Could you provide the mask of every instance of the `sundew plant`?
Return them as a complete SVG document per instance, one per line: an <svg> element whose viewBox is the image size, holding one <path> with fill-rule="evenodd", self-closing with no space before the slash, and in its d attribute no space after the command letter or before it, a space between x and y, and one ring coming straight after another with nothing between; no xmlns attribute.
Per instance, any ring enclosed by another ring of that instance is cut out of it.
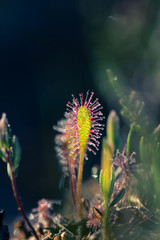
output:
<svg viewBox="0 0 160 240"><path fill-rule="evenodd" d="M80 93L78 98L72 94L72 100L66 104L66 112L61 114L63 117L53 128L56 133L55 141L54 141L57 158L63 177L68 178L70 197L69 203L65 201L42 199L38 201L37 207L32 209L29 215L26 214L16 186L16 180L21 157L21 151L19 142L16 136L12 135L11 128L8 122L5 112L0 120L0 157L6 163L8 175L11 181L13 192L18 208L22 215L22 220L15 222L14 229L14 233L10 233L12 240L18 240L22 239L31 240L49 240L53 239L58 240L86 240L101 239L106 240L131 239L152 239L156 240L160 239L160 190L159 186L160 178L160 126L151 127L151 121L145 113L143 101L138 99L135 92L133 91L127 95L121 90L118 79L114 76L110 70L107 70L107 77L120 104L121 108L120 115L128 120L129 131L124 143L121 138L120 119L115 110L111 110L108 116L104 116L103 112L103 108L93 92ZM102 152L99 160L99 164L88 170L92 173L88 184L83 181L83 168L86 167L84 163L87 158L91 162L89 151L94 154L98 151ZM4 212L0 211L0 236L2 240L9 240L9 234L6 226L4 226L2 220ZM56 205L61 205L62 209L60 213L56 211ZM99 150L100 142L102 147ZM88 191L91 195L87 195Z"/></svg>
<svg viewBox="0 0 160 240"><path fill-rule="evenodd" d="M81 199L81 185L82 181L83 165L84 157L87 157L86 149L93 152L95 155L95 151L90 147L94 147L97 151L98 150L97 146L99 145L99 141L96 139L99 139L101 135L100 130L103 130L103 125L98 122L104 119L101 109L103 108L100 104L97 98L95 101L91 102L93 96L93 92L92 91L91 96L87 100L89 93L87 92L85 100L83 104L83 94L80 94L80 104L79 101L73 96L73 103L68 102L67 107L66 117L68 118L68 126L66 130L69 134L69 147L71 150L71 154L73 154L75 158L79 156L78 164L78 168L77 191L77 196L78 212L80 218L82 214L81 211L82 206Z"/></svg>

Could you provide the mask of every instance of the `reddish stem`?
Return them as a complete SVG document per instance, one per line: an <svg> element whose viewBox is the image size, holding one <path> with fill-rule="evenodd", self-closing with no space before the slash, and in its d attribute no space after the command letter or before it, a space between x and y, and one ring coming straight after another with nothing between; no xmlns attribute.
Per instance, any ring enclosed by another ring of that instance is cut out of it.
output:
<svg viewBox="0 0 160 240"><path fill-rule="evenodd" d="M78 218L81 219L82 217L82 210L81 195L81 189L82 181L83 169L84 155L85 151L85 147L81 147L80 154L79 166L78 171L77 187L77 196L78 206L79 204L78 209Z"/></svg>
<svg viewBox="0 0 160 240"><path fill-rule="evenodd" d="M76 173L73 173L73 169L70 173L69 181L70 185L70 191L73 203L76 210L77 210L77 202L76 187L76 182L75 174ZM75 169L74 171L75 172Z"/></svg>
<svg viewBox="0 0 160 240"><path fill-rule="evenodd" d="M8 155L8 160L7 162L9 166L10 176L12 188L14 196L18 206L18 210L19 210L28 226L33 234L37 240L39 240L39 238L35 230L29 220L25 213L21 202L19 197L16 185L16 183L13 173L9 157Z"/></svg>

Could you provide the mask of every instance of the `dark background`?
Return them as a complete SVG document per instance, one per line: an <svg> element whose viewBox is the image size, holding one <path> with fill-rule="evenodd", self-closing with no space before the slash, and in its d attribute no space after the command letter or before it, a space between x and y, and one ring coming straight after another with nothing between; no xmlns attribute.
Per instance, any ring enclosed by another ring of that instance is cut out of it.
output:
<svg viewBox="0 0 160 240"><path fill-rule="evenodd" d="M142 96L146 103L146 108L157 124L160 117L159 109L160 103L160 1L146 0L121 1L93 0L82 0L76 1L68 0L36 1L13 1L0 1L0 113L6 112L12 129L12 133L18 136L22 149L22 159L19 169L19 175L17 180L18 188L26 210L28 211L37 205L37 201L42 198L55 199L61 199L63 190L59 190L58 186L61 178L61 174L54 149L54 135L53 126L62 118L66 108L66 104L70 99L73 92L77 97L80 92L85 93L88 89L95 92L103 106L105 116L113 107L119 114L119 107L117 99L107 80L105 70L110 67L116 76L117 75L122 86L129 90L134 89ZM17 214L17 208L13 197L9 179L6 172L6 166L1 160L0 165L0 208L6 209L6 221L12 221ZM90 166L99 161L100 152L96 157L91 156L92 162L87 162L85 173L87 177L90 173ZM126 122L121 118L122 130Z"/></svg>

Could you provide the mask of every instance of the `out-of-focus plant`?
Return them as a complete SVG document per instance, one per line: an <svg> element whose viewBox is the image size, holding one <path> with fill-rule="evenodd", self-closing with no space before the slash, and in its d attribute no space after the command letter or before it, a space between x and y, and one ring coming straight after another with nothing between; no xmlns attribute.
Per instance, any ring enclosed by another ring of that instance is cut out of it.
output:
<svg viewBox="0 0 160 240"><path fill-rule="evenodd" d="M121 115L126 118L129 121L131 128L134 123L134 129L138 131L144 132L145 131L146 132L148 124L148 119L144 114L143 112L144 108L144 103L143 101L138 99L135 91L131 91L129 94L124 92L121 88L117 77L114 76L110 69L108 69L107 72L107 76L109 81L113 88L113 89L119 100L119 102L122 108L121 111Z"/></svg>
<svg viewBox="0 0 160 240"><path fill-rule="evenodd" d="M104 200L104 205L103 226L103 239L105 240L109 239L109 209L120 201L124 194L125 190L125 188L121 189L114 197L114 198L111 203L111 198L115 185L115 172L113 166L113 156L115 152L119 147L120 138L119 137L119 119L115 111L111 111L107 119L106 132L107 137L103 138L102 150L101 161L100 184Z"/></svg>
<svg viewBox="0 0 160 240"><path fill-rule="evenodd" d="M21 151L20 147L19 142L16 136L11 134L11 129L9 124L5 112L4 114L3 112L2 117L0 120L0 156L2 159L7 165L7 171L10 178L13 192L14 196L18 206L18 210L19 210L28 226L35 237L38 240L39 238L34 228L26 215L24 210L19 196L18 193L16 185L16 179L18 171L18 167L20 162L21 155Z"/></svg>
<svg viewBox="0 0 160 240"><path fill-rule="evenodd" d="M160 170L160 163L159 159L160 155L160 127L158 126L148 137L147 139L147 136L142 136L140 140L139 146L140 158L141 163L144 170L143 178L141 179L143 184L142 185L145 195L145 202L147 206L151 209L155 209L155 207L160 208L160 188L159 190L160 176L159 172ZM145 181L148 184L144 184Z"/></svg>
<svg viewBox="0 0 160 240"><path fill-rule="evenodd" d="M113 74L110 70L107 70L107 74L109 81L114 89L117 96L122 107L121 114L129 121L130 125L130 129L128 134L126 151L127 155L129 155L131 147L133 144L132 138L134 138L134 134L138 135L137 136L137 142L139 142L139 149L137 149L138 154L137 158L139 165L136 174L139 184L138 189L139 187L139 193L140 197L145 205L150 209L155 209L155 207L160 208L160 192L159 188L160 176L159 172L160 170L160 163L159 159L160 153L160 129L159 125L155 130L151 125L151 121L149 121L149 117L145 114L144 109L144 101L137 99L136 93L133 91L127 96L122 90L119 86L120 86L118 79Z"/></svg>

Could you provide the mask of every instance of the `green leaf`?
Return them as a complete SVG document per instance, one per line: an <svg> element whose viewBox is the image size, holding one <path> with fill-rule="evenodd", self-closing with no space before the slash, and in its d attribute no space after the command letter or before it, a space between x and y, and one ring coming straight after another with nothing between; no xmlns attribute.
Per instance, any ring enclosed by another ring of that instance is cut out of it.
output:
<svg viewBox="0 0 160 240"><path fill-rule="evenodd" d="M107 133L106 131L107 138L107 142L111 148L112 152L112 155L119 147L120 140L119 131L119 118L117 114L114 110L112 110L109 115L107 121L107 129L106 127Z"/></svg>
<svg viewBox="0 0 160 240"><path fill-rule="evenodd" d="M106 193L105 188L104 175L103 168L100 172L99 181L101 189L103 196L104 197Z"/></svg>
<svg viewBox="0 0 160 240"><path fill-rule="evenodd" d="M9 177L11 178L11 171L9 163L7 163L7 172Z"/></svg>
<svg viewBox="0 0 160 240"><path fill-rule="evenodd" d="M160 125L158 125L156 129L154 131L151 138L153 146L154 147L156 147L157 144L160 143Z"/></svg>
<svg viewBox="0 0 160 240"><path fill-rule="evenodd" d="M147 143L145 143L143 135L140 140L139 146L139 150L140 158L142 165L145 171L145 174L148 174L150 172L151 168L151 160L152 156L151 153L150 149L151 151L150 146L152 146Z"/></svg>
<svg viewBox="0 0 160 240"><path fill-rule="evenodd" d="M7 127L6 134L6 142L7 148L10 148L12 144L12 137L10 124L7 124L7 125L6 129Z"/></svg>
<svg viewBox="0 0 160 240"><path fill-rule="evenodd" d="M135 122L131 124L130 130L128 134L127 141L126 153L129 154L130 150L131 136L132 138L133 133L136 129L136 123Z"/></svg>
<svg viewBox="0 0 160 240"><path fill-rule="evenodd" d="M125 193L125 188L122 188L118 194L117 194L113 200L110 205L110 207L112 207L120 201L123 197Z"/></svg>
<svg viewBox="0 0 160 240"><path fill-rule="evenodd" d="M107 142L106 138L103 138L102 148L101 161L101 169L102 169L100 173L100 184L102 191L104 199L108 198L108 195L110 186L112 170L112 152L110 147L107 143Z"/></svg>
<svg viewBox="0 0 160 240"><path fill-rule="evenodd" d="M8 141L8 133L7 129L8 121L5 113L3 113L1 118L0 121L0 156L5 163L7 161L7 157Z"/></svg>
<svg viewBox="0 0 160 240"><path fill-rule="evenodd" d="M0 158L3 158L4 156L3 152L0 148Z"/></svg>
<svg viewBox="0 0 160 240"><path fill-rule="evenodd" d="M17 177L18 169L21 157L21 150L19 142L16 136L14 135L12 138L12 142L11 157L11 165L14 176L15 177Z"/></svg>
<svg viewBox="0 0 160 240"><path fill-rule="evenodd" d="M143 165L144 162L145 164L146 158L146 147L144 143L144 137L142 136L140 140L139 149L140 155L140 159Z"/></svg>
<svg viewBox="0 0 160 240"><path fill-rule="evenodd" d="M109 192L108 197L109 199L109 201L110 203L110 199L113 192L115 181L115 172L113 168L112 169L111 180Z"/></svg>

